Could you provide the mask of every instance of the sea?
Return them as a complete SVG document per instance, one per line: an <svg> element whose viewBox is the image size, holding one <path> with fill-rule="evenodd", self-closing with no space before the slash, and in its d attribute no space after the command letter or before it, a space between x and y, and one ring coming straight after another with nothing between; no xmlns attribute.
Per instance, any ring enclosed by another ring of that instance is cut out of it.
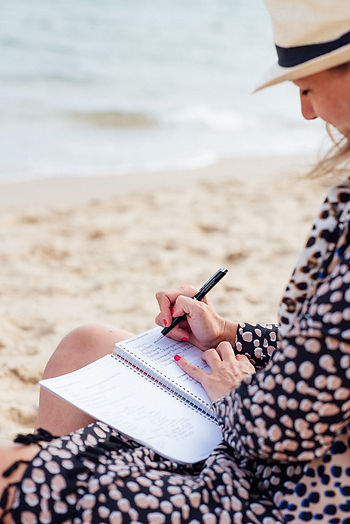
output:
<svg viewBox="0 0 350 524"><path fill-rule="evenodd" d="M133 172L144 172L205 166L228 157L310 153L319 147L325 134L322 122L305 122L300 114L297 88L289 82L252 95L253 90L266 70L276 61L270 20L262 0L30 0L0 0L0 181L12 181L50 176L118 175Z"/></svg>

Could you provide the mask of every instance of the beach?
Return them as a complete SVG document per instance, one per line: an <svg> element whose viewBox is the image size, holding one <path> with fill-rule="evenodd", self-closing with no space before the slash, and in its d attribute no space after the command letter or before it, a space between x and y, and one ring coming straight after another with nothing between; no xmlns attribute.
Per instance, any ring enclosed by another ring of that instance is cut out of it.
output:
<svg viewBox="0 0 350 524"><path fill-rule="evenodd" d="M134 173L123 176L59 177L0 184L1 231L0 258L1 262L0 341L1 381L0 437L9 438L20 432L32 431L36 415L40 378L47 360L63 336L77 326L91 322L106 323L137 332L153 327L157 306L154 295L157 290L188 283L198 287L220 267L226 265L229 269L228 275L210 294L209 299L219 313L232 319L256 322L276 322L279 300L311 224L330 183L323 180L311 180L301 176L310 164L310 157L271 156L227 159L206 167L189 170L147 173Z"/></svg>

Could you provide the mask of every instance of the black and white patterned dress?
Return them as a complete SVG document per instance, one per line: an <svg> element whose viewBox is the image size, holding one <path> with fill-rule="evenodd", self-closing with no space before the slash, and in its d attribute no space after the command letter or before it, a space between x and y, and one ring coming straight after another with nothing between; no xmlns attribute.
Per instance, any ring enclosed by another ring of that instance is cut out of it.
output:
<svg viewBox="0 0 350 524"><path fill-rule="evenodd" d="M14 522L25 524L60 522L79 524L83 522L102 523L188 523L222 524L300 522L318 522L332 524L350 524L350 447L349 443L350 399L350 182L331 189L316 220L281 302L279 326L240 324L235 351L248 355L258 372L246 378L233 392L213 404L224 439L206 461L190 466L179 465L161 457L99 422L59 439L42 432L37 436L20 437L23 442L39 441L43 448L28 465L22 480L17 487L15 500L9 512ZM6 492L0 504L6 505Z"/></svg>

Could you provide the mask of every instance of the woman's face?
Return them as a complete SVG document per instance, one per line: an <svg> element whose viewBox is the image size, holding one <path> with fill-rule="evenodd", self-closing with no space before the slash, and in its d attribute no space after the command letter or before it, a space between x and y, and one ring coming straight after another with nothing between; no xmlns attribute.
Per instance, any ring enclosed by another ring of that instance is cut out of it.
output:
<svg viewBox="0 0 350 524"><path fill-rule="evenodd" d="M301 110L304 118L311 119L320 118L336 128L344 135L349 136L350 132L350 65L342 69L328 70L294 81L300 90Z"/></svg>

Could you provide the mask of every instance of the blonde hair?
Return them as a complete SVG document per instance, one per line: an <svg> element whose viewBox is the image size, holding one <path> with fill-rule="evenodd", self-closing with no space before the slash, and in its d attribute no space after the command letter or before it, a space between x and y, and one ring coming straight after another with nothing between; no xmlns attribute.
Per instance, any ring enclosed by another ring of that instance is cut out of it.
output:
<svg viewBox="0 0 350 524"><path fill-rule="evenodd" d="M348 173L350 161L350 132L347 136L341 135L337 137L331 126L327 122L326 127L327 133L334 145L329 150L313 168L309 171L309 175L314 177L317 176L325 176L329 175L336 176L343 176ZM342 74L349 71L350 67L350 62L345 63L328 70L338 74Z"/></svg>
<svg viewBox="0 0 350 524"><path fill-rule="evenodd" d="M344 176L348 170L350 162L350 136L342 136L337 139L329 124L326 124L326 131L333 143L333 145L329 150L309 172L309 175L313 177L332 175L333 176Z"/></svg>

